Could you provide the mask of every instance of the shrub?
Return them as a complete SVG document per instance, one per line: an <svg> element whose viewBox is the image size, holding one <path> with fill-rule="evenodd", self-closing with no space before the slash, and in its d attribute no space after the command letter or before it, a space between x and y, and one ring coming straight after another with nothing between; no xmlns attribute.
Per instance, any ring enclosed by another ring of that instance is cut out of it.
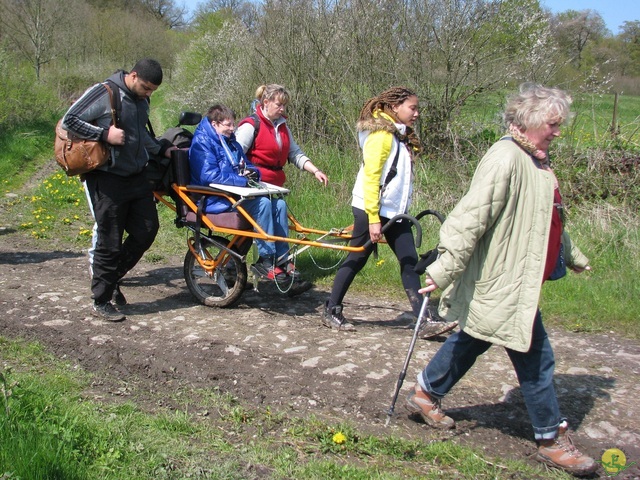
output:
<svg viewBox="0 0 640 480"><path fill-rule="evenodd" d="M559 179L564 199L570 205L575 205L596 200L604 200L615 205L625 206L637 212L640 207L640 155L624 151L597 149L593 148L573 153L558 155L557 160L554 164L554 170Z"/></svg>

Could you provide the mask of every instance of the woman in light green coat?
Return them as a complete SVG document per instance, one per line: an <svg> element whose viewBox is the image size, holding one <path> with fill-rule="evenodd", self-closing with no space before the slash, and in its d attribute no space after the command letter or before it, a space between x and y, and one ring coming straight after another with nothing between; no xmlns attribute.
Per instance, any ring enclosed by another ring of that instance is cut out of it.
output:
<svg viewBox="0 0 640 480"><path fill-rule="evenodd" d="M560 126L569 115L571 97L561 90L530 84L521 85L519 93L509 98L504 116L509 133L493 145L479 163L468 191L449 215L440 230L439 258L427 268L426 285L420 292L427 293L439 288L444 289L438 313L447 320L459 322L461 330L450 336L418 377L418 382L407 398L407 408L422 417L427 424L437 428L454 428L455 422L440 409L440 401L472 366L477 358L494 344L504 346L516 372L538 445L537 460L577 475L590 474L598 467L594 460L578 451L568 437L566 420L561 417L553 384L554 355L543 325L538 303L543 282L563 275L565 265L577 272L590 269L587 258L570 243L568 235L563 229L562 203L556 178L549 165L548 146L560 133Z"/></svg>

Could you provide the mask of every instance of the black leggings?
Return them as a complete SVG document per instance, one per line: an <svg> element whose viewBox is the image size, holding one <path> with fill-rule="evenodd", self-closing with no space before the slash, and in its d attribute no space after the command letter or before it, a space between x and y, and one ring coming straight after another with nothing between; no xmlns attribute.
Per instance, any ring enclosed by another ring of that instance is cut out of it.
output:
<svg viewBox="0 0 640 480"><path fill-rule="evenodd" d="M397 258L400 264L401 279L414 314L418 317L422 302L422 296L418 292L421 286L420 277L414 270L418 258L413 234L411 230L412 223L405 219L395 223L384 232L385 239ZM373 250L373 246L362 252L350 252L340 267L335 277L331 293L327 303L329 308L342 303L343 299L355 277L365 265ZM360 209L352 207L354 218L353 238L349 246L363 246L369 238L369 222L366 213ZM382 227L389 222L388 218L380 217Z"/></svg>

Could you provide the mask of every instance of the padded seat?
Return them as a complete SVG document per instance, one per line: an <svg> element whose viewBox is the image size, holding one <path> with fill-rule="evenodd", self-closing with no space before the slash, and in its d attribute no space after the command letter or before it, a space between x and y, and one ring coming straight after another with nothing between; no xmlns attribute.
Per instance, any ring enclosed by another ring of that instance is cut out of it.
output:
<svg viewBox="0 0 640 480"><path fill-rule="evenodd" d="M235 211L229 211L216 214L206 214L207 217L216 227L240 230L252 230L253 228L250 222L243 216ZM171 153L171 158L176 184L180 186L187 186L190 178L190 172L188 155L188 151L182 150L173 150ZM188 223L195 224L197 217L195 213L178 197L176 199L176 209L178 214L178 218ZM196 203L200 200L201 194L190 194L191 199ZM197 185L188 185L195 189L203 187Z"/></svg>
<svg viewBox="0 0 640 480"><path fill-rule="evenodd" d="M241 230L252 230L253 228L249 221L243 216L237 212L233 211L228 212L224 212L216 214L206 214L206 217L217 227ZM185 215L185 220L190 223L196 223L196 212L190 211Z"/></svg>

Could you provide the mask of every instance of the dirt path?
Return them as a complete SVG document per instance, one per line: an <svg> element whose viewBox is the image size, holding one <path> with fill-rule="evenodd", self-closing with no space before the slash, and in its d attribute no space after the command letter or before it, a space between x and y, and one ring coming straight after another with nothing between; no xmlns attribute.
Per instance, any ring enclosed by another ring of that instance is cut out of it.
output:
<svg viewBox="0 0 640 480"><path fill-rule="evenodd" d="M121 387L161 392L182 385L198 387L216 386L250 404L267 406L300 415L312 414L338 421L352 421L360 431L411 438L450 439L482 449L491 457L523 458L534 451L528 419L512 368L503 349L493 348L484 355L444 402L444 407L459 425L454 432L438 432L408 419L403 407L404 395L420 370L441 344L437 341L418 341L391 427L384 427L386 414L410 340L411 330L392 321L405 306L377 297L349 297L345 308L359 330L353 334L334 332L320 326L319 311L327 292L312 290L290 301L269 291L245 291L239 305L232 309L213 309L196 304L185 286L179 257L161 266L142 262L129 276L122 288L131 304L123 309L129 318L123 324L104 324L91 317L86 258L83 253L64 251L40 251L17 233L0 230L0 335L38 340L55 354L90 371L114 373ZM550 334L557 361L556 379L561 408L577 431L576 442L598 460L606 448L621 448L635 465L616 478L640 478L640 346L635 342L618 339L616 334L600 335L576 334L553 330ZM103 396L118 394L105 382Z"/></svg>

